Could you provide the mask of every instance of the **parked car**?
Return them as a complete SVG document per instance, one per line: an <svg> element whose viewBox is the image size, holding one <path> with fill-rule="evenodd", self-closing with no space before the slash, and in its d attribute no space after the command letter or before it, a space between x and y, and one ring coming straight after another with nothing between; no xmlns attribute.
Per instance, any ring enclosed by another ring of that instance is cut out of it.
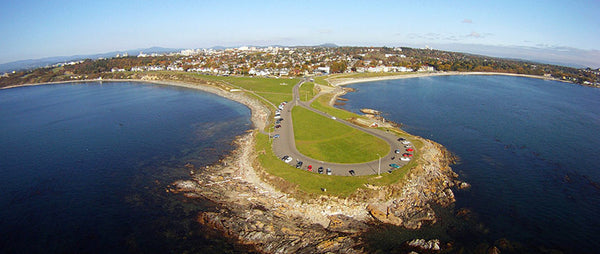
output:
<svg viewBox="0 0 600 254"><path fill-rule="evenodd" d="M410 157L401 157L400 160L403 161L410 161Z"/></svg>
<svg viewBox="0 0 600 254"><path fill-rule="evenodd" d="M318 173L321 174L323 174L324 170L324 168L323 167L319 167L318 169Z"/></svg>
<svg viewBox="0 0 600 254"><path fill-rule="evenodd" d="M274 126L276 128L280 128L282 126L279 124Z"/></svg>
<svg viewBox="0 0 600 254"><path fill-rule="evenodd" d="M397 154L401 152L400 149L396 149L395 152L396 154L397 152Z"/></svg>
<svg viewBox="0 0 600 254"><path fill-rule="evenodd" d="M280 134L276 134L272 137L275 138L279 138L280 136Z"/></svg>
<svg viewBox="0 0 600 254"><path fill-rule="evenodd" d="M401 138L403 137L396 139L399 141L405 141L405 138Z"/></svg>
<svg viewBox="0 0 600 254"><path fill-rule="evenodd" d="M407 141L402 141L402 145L403 144L407 145L411 143Z"/></svg>
<svg viewBox="0 0 600 254"><path fill-rule="evenodd" d="M308 165L307 169L308 171L312 171L312 165Z"/></svg>
<svg viewBox="0 0 600 254"><path fill-rule="evenodd" d="M349 170L350 175L354 176L355 175L355 171L353 170Z"/></svg>
<svg viewBox="0 0 600 254"><path fill-rule="evenodd" d="M298 161L296 165L296 168L302 168L300 167L304 164L303 163L302 161Z"/></svg>
<svg viewBox="0 0 600 254"><path fill-rule="evenodd" d="M393 164L389 164L390 167L398 169L399 167L400 169L400 166L394 163Z"/></svg>
<svg viewBox="0 0 600 254"><path fill-rule="evenodd" d="M332 170L329 168L326 169L326 174L328 175L332 175Z"/></svg>
<svg viewBox="0 0 600 254"><path fill-rule="evenodd" d="M412 157L413 155L409 153L405 153L404 152L403 157Z"/></svg>
<svg viewBox="0 0 600 254"><path fill-rule="evenodd" d="M411 152L415 150L412 148L407 148L406 151Z"/></svg>
<svg viewBox="0 0 600 254"><path fill-rule="evenodd" d="M285 161L290 157L286 155L282 157L281 160Z"/></svg>
<svg viewBox="0 0 600 254"><path fill-rule="evenodd" d="M292 157L288 157L288 159L287 157L285 161L284 159L284 162L289 163L294 159Z"/></svg>

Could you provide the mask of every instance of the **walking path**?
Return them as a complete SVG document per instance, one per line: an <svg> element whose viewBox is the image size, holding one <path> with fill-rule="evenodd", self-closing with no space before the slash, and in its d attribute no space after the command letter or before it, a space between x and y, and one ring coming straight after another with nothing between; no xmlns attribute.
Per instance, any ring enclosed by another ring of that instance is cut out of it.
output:
<svg viewBox="0 0 600 254"><path fill-rule="evenodd" d="M291 156L294 160L289 163L293 166L299 161L303 161L302 169L306 170L309 165L313 166L311 171L316 172L319 167L323 167L324 169L331 168L333 175L342 175L347 176L351 175L349 170L354 170L355 175L370 175L387 172L391 169L390 164L396 164L401 167L409 162L399 160L406 151L404 146L395 134L377 129L365 128L351 123L341 119L337 119L332 116L311 107L309 102L302 102L299 98L299 88L305 80L302 80L293 87L293 100L286 104L281 112L281 116L284 120L280 123L282 128L276 128L272 136L279 133L279 138L272 139L274 153L280 158L286 155ZM381 159L378 159L370 162L353 164L346 164L325 162L310 158L300 153L297 149L295 145L292 117L291 110L295 106L299 106L326 117L375 136L387 142L390 146L390 153L379 155ZM395 153L396 148L400 150L399 154Z"/></svg>

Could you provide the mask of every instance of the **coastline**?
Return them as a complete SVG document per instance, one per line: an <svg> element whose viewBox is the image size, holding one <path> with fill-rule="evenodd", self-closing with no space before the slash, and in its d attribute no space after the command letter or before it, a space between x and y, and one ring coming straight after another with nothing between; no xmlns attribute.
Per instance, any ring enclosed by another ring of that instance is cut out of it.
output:
<svg viewBox="0 0 600 254"><path fill-rule="evenodd" d="M473 75L498 75L507 76L522 77L539 79L557 81L567 83L573 83L564 80L560 80L555 78L535 75L521 74L493 72L428 72L426 73L404 74L385 76L380 77L358 78L341 78L325 79L329 82L334 86L343 86L351 84L360 83L379 81L390 80L403 79L424 77L445 76Z"/></svg>
<svg viewBox="0 0 600 254"><path fill-rule="evenodd" d="M246 105L251 111L251 117L255 130L240 136L234 141L236 148L222 160L205 168L194 168L190 165L185 165L190 171L191 180L176 181L166 189L170 192L181 193L190 198L203 198L213 201L221 207L221 212L201 212L197 218L198 222L242 243L254 246L262 252L289 252L306 251L314 253L336 252L341 253L360 253L364 244L361 235L367 228L382 223L413 229L417 229L426 224L433 224L437 221L432 205L448 206L454 202L454 195L451 189L461 184L450 167L449 153L440 145L432 141L418 137L424 144L422 157L417 167L410 169L404 181L388 186L368 186L364 189L359 189L353 198L341 198L323 195L313 200L301 200L291 195L277 190L263 179L267 177L256 158L261 151L255 151L255 135L266 126L270 111L264 104L242 92L231 92L209 84L197 84L167 80L147 80L143 79L118 79L71 81L20 85L12 87L44 85L65 83L104 82L140 82L196 89L211 93Z"/></svg>

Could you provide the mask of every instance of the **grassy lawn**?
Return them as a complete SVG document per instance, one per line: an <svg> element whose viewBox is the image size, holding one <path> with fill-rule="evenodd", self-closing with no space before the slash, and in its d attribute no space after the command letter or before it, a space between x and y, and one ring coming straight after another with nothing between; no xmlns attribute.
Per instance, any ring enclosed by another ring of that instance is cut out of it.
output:
<svg viewBox="0 0 600 254"><path fill-rule="evenodd" d="M348 111L332 107L328 105L328 104L331 99L333 95L331 94L324 94L316 99L310 106L318 110L341 119L348 119L354 117L360 117L359 115Z"/></svg>
<svg viewBox="0 0 600 254"><path fill-rule="evenodd" d="M229 83L236 87L240 87L254 92L261 96L270 102L276 105L284 101L291 101L292 97L292 92L293 86L300 80L296 79L256 78L258 77L234 77L214 76L188 73L184 74L187 75L193 75L202 79L216 81L220 81Z"/></svg>
<svg viewBox="0 0 600 254"><path fill-rule="evenodd" d="M378 159L377 153L384 155L390 151L390 146L383 140L369 134L332 120L301 107L294 107L292 110L292 116L294 127L294 132L297 149L303 154L309 157L319 160L337 163L359 163L371 161Z"/></svg>
<svg viewBox="0 0 600 254"><path fill-rule="evenodd" d="M290 102L292 99L292 94L280 93L273 93L257 92L257 94L274 104L276 106L278 106L281 102L285 101Z"/></svg>
<svg viewBox="0 0 600 254"><path fill-rule="evenodd" d="M307 101L313 98L317 93L315 90L315 84L312 82L308 82L304 83L300 86L299 91L300 100L303 101Z"/></svg>
<svg viewBox="0 0 600 254"><path fill-rule="evenodd" d="M331 176L309 172L304 170L297 169L285 163L275 156L273 152L267 135L257 133L256 140L256 150L258 155L258 159L263 167L268 173L282 178L289 183L294 185L303 192L313 194L323 194L320 188L327 188L327 195L346 197L353 193L360 188L364 188L365 184L378 185L387 185L398 182L406 175L408 167L404 167L391 173L384 173L385 177L377 178L377 175L365 176ZM281 189L285 186L274 186Z"/></svg>
<svg viewBox="0 0 600 254"><path fill-rule="evenodd" d="M327 86L331 86L328 81L327 81L324 79L330 77L328 76L317 76L319 77L314 77L315 84L316 83L320 85Z"/></svg>
<svg viewBox="0 0 600 254"><path fill-rule="evenodd" d="M270 78L246 77L229 77L217 76L199 75L206 79L211 80L225 81L239 87L256 92L286 93L292 94L292 89L294 85L298 83L299 79L288 79L280 78L282 79Z"/></svg>

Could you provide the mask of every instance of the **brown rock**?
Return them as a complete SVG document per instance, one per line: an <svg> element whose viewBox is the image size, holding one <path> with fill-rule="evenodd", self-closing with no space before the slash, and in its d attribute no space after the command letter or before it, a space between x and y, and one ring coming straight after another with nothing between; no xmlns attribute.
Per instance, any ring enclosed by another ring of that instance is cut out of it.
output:
<svg viewBox="0 0 600 254"><path fill-rule="evenodd" d="M401 218L397 217L393 214L392 213L384 212L380 210L376 207L370 204L366 207L370 215L375 219L383 223L390 224L398 226L402 225L403 221Z"/></svg>
<svg viewBox="0 0 600 254"><path fill-rule="evenodd" d="M366 224L360 221L358 221L348 216L341 214L337 215L332 215L327 217L330 221L330 222L327 228L329 231L347 233L357 233L362 231L366 229Z"/></svg>

